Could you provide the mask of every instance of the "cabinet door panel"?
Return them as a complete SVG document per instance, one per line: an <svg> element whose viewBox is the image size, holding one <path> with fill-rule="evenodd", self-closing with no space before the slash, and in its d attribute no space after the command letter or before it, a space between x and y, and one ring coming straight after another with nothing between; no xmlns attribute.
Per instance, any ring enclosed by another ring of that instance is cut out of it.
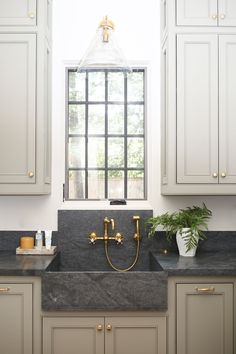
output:
<svg viewBox="0 0 236 354"><path fill-rule="evenodd" d="M177 25L201 26L205 25L206 26L217 26L217 0L176 0L177 12Z"/></svg>
<svg viewBox="0 0 236 354"><path fill-rule="evenodd" d="M0 3L0 26L7 26L28 25L36 25L36 0L1 0Z"/></svg>
<svg viewBox="0 0 236 354"><path fill-rule="evenodd" d="M222 35L219 39L219 85L220 89L219 94L219 129L220 133L219 138L219 169L220 183L236 183L236 137L235 139L236 123L235 115L236 109L236 65L235 67L236 59L236 35Z"/></svg>
<svg viewBox="0 0 236 354"><path fill-rule="evenodd" d="M35 120L36 110L35 106L36 88L36 36L33 34L0 34L0 75L1 79L0 88L0 105L1 109L0 132L0 183L35 183L35 176L28 177L30 172L35 173Z"/></svg>
<svg viewBox="0 0 236 354"><path fill-rule="evenodd" d="M164 317L153 318L149 317L138 317L134 318L124 317L112 317L106 319L105 329L107 325L111 325L111 330L106 330L105 343L106 341L105 350L105 354L142 354L146 353L151 354L166 354L166 318Z"/></svg>
<svg viewBox="0 0 236 354"><path fill-rule="evenodd" d="M177 284L177 354L233 354L233 284ZM197 289L205 289L207 288L214 289L207 294L206 290L198 293Z"/></svg>
<svg viewBox="0 0 236 354"><path fill-rule="evenodd" d="M214 178L213 175L218 172L218 64L217 55L218 51L217 36L213 35L179 35L177 39L177 183L218 183L218 178Z"/></svg>
<svg viewBox="0 0 236 354"><path fill-rule="evenodd" d="M6 354L32 354L32 284L0 284L0 319L1 317L0 326L0 352Z"/></svg>
<svg viewBox="0 0 236 354"><path fill-rule="evenodd" d="M234 0L219 0L219 22L220 26L236 26L236 1Z"/></svg>
<svg viewBox="0 0 236 354"><path fill-rule="evenodd" d="M104 318L72 318L60 317L62 318L54 317L46 317L43 321L43 354L104 354ZM97 328L98 325L102 325L102 330L98 331Z"/></svg>

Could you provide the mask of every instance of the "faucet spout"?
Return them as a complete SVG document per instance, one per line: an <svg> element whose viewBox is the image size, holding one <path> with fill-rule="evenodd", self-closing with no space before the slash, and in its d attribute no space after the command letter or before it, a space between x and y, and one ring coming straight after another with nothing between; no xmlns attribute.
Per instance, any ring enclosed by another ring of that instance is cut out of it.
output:
<svg viewBox="0 0 236 354"><path fill-rule="evenodd" d="M112 228L113 231L115 227L114 219L110 219L107 217L105 217L104 220L104 239L106 242L109 238L108 233L108 225L111 224Z"/></svg>

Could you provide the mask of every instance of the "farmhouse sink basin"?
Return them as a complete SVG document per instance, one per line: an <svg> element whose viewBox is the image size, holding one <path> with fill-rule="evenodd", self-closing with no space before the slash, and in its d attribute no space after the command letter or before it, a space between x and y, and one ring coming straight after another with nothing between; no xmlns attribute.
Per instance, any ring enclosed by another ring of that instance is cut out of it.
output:
<svg viewBox="0 0 236 354"><path fill-rule="evenodd" d="M47 311L64 310L148 310L157 310L161 311L167 309L167 274L150 253L149 264L136 268L139 270L133 270L126 272L117 272L113 270L108 266L98 270L91 265L87 265L72 267L65 267L60 261L60 256L56 257L46 270L42 277L42 308Z"/></svg>

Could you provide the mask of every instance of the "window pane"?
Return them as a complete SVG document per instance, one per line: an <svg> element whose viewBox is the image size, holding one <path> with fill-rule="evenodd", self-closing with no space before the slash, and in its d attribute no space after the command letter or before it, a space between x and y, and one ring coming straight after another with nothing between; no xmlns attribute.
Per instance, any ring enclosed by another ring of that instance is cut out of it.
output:
<svg viewBox="0 0 236 354"><path fill-rule="evenodd" d="M119 72L112 72L108 73L108 101L124 101L124 74Z"/></svg>
<svg viewBox="0 0 236 354"><path fill-rule="evenodd" d="M69 168L81 168L85 167L85 138L79 137L70 137L69 139L68 154L69 164Z"/></svg>
<svg viewBox="0 0 236 354"><path fill-rule="evenodd" d="M85 101L85 73L69 72L69 100L72 101Z"/></svg>
<svg viewBox="0 0 236 354"><path fill-rule="evenodd" d="M88 174L88 198L93 199L104 199L105 197L105 171L89 171Z"/></svg>
<svg viewBox="0 0 236 354"><path fill-rule="evenodd" d="M69 171L69 199L84 199L85 197L85 171Z"/></svg>
<svg viewBox="0 0 236 354"><path fill-rule="evenodd" d="M143 72L133 72L127 76L128 80L128 88L127 86L128 92L128 101L143 101L144 99L144 87Z"/></svg>
<svg viewBox="0 0 236 354"><path fill-rule="evenodd" d="M108 173L108 197L109 199L118 198L124 198L124 171L113 170L109 170Z"/></svg>
<svg viewBox="0 0 236 354"><path fill-rule="evenodd" d="M88 141L88 167L91 168L101 167L105 167L105 139L103 138L89 138Z"/></svg>
<svg viewBox="0 0 236 354"><path fill-rule="evenodd" d="M85 134L85 105L76 105L73 104L69 105L69 134Z"/></svg>
<svg viewBox="0 0 236 354"><path fill-rule="evenodd" d="M104 134L105 130L105 109L104 105L99 105L95 104L97 105L89 105L88 108L88 134Z"/></svg>
<svg viewBox="0 0 236 354"><path fill-rule="evenodd" d="M129 105L128 108L128 126L127 128L128 134L143 134L144 130L144 118L143 105Z"/></svg>
<svg viewBox="0 0 236 354"><path fill-rule="evenodd" d="M124 132L124 106L122 105L108 105L108 134L123 134Z"/></svg>
<svg viewBox="0 0 236 354"><path fill-rule="evenodd" d="M124 138L108 138L108 166L109 168L113 167L117 168L124 167Z"/></svg>
<svg viewBox="0 0 236 354"><path fill-rule="evenodd" d="M130 199L143 199L144 197L144 172L142 171L135 171L131 170L133 171L128 171L128 179L127 183L128 183L127 193L127 197Z"/></svg>
<svg viewBox="0 0 236 354"><path fill-rule="evenodd" d="M136 167L143 168L144 166L144 142L143 138L128 138L127 141L128 152L127 153L128 163L128 167Z"/></svg>
<svg viewBox="0 0 236 354"><path fill-rule="evenodd" d="M104 101L105 99L105 73L103 72L90 72L88 75L89 85L88 83L88 88L89 92L88 97L89 101Z"/></svg>

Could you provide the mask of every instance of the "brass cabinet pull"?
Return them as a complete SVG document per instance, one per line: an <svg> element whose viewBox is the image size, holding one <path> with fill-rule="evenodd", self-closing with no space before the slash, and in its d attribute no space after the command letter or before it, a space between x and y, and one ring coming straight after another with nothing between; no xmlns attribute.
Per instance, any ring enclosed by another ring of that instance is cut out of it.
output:
<svg viewBox="0 0 236 354"><path fill-rule="evenodd" d="M100 324L98 325L97 326L97 331L102 331L103 330L103 326Z"/></svg>
<svg viewBox="0 0 236 354"><path fill-rule="evenodd" d="M217 179L218 175L217 173L213 173L212 177L213 176L215 179L216 177Z"/></svg>
<svg viewBox="0 0 236 354"><path fill-rule="evenodd" d="M28 175L30 178L34 177L34 172L30 171L29 173L28 171Z"/></svg>
<svg viewBox="0 0 236 354"><path fill-rule="evenodd" d="M212 17L213 20L216 20L218 16L215 14L213 14Z"/></svg>
<svg viewBox="0 0 236 354"><path fill-rule="evenodd" d="M213 293L215 290L215 288L213 287L200 288L196 287L195 290L199 293Z"/></svg>
<svg viewBox="0 0 236 354"><path fill-rule="evenodd" d="M222 178L225 178L226 177L226 173L224 172L222 172L221 175Z"/></svg>
<svg viewBox="0 0 236 354"><path fill-rule="evenodd" d="M111 331L112 329L112 325L108 324L106 327L107 331Z"/></svg>
<svg viewBox="0 0 236 354"><path fill-rule="evenodd" d="M10 291L10 288L6 287L4 288L0 288L0 292L6 292Z"/></svg>
<svg viewBox="0 0 236 354"><path fill-rule="evenodd" d="M221 20L224 20L225 18L225 14L221 14L220 17Z"/></svg>
<svg viewBox="0 0 236 354"><path fill-rule="evenodd" d="M34 19L35 17L35 13L31 12L29 14L28 12L28 16L30 19Z"/></svg>

